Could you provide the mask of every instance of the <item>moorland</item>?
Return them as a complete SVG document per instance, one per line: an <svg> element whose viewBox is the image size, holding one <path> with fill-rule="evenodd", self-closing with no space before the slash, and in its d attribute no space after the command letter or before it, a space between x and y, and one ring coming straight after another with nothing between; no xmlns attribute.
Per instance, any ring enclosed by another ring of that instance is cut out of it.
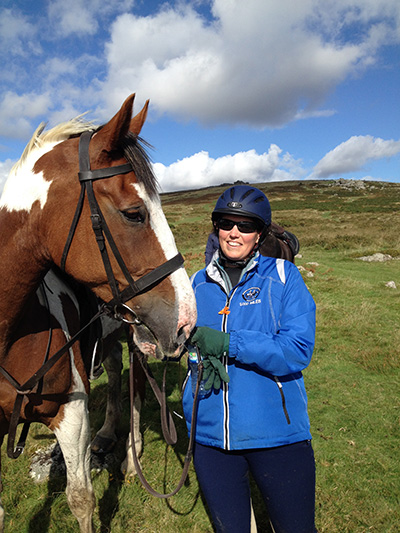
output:
<svg viewBox="0 0 400 533"><path fill-rule="evenodd" d="M400 531L400 394L400 184L368 181L329 180L325 181L279 182L256 185L270 198L274 221L296 234L300 241L300 253L295 260L317 304L317 340L311 364L304 373L309 399L309 407L317 469L317 525L320 533L392 533ZM100 532L173 533L179 531L211 533L212 527L200 494L193 469L180 493L169 500L158 500L146 493L137 479L124 479L118 472L124 453L124 442L129 426L127 375L127 357L125 352L123 403L124 411L114 456L101 468L92 471L97 500L96 527ZM20 533L77 532L78 527L68 508L64 492L65 480L61 475L38 485L29 476L30 460L35 452L54 443L54 438L44 426L34 425L25 452L16 462L6 459L3 451L3 501L6 511L7 531ZM203 267L205 243L210 229L210 212L224 186L162 194L162 205L190 274ZM160 491L170 491L178 480L187 444L184 423L177 417L179 440L174 449L164 443L160 432L159 409L149 390L142 413L144 450L141 461L146 477ZM167 390L171 410L181 413L180 392L187 368L184 362L169 366ZM106 379L104 375L93 383L90 403L93 435L100 426L104 412ZM254 486L254 508L260 533L270 531L257 491ZM160 380L163 364L153 361L151 365L154 374Z"/></svg>

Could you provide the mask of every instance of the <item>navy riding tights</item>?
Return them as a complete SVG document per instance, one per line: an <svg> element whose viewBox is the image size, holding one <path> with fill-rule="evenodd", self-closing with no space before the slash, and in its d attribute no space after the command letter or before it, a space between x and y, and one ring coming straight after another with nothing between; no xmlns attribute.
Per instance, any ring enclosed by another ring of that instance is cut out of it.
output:
<svg viewBox="0 0 400 533"><path fill-rule="evenodd" d="M196 443L194 449L194 464L200 486L206 500L217 533L250 533L250 494L249 473L250 471L262 494L275 533L316 533L314 522L315 502L315 464L313 450L309 440L281 447L235 451L226 451Z"/></svg>

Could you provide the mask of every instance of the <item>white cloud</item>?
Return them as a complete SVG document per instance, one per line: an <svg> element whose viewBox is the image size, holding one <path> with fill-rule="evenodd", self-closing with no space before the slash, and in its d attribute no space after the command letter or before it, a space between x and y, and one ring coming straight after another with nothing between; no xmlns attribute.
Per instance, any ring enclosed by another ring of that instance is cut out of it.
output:
<svg viewBox="0 0 400 533"><path fill-rule="evenodd" d="M194 9L198 3L187 1L155 4L160 10L149 16L139 16L134 0L123 0L105 3L101 0L52 0L43 11L28 15L15 8L0 10L0 53L4 61L3 78L16 93L22 97L27 87L34 87L37 93L52 94L53 108L61 105L69 109L80 107L79 111L103 105L96 111L100 120L108 119L128 94L134 91L138 94L138 105L150 97L153 110L186 120L196 120L204 124L238 124L259 128L281 126L291 121L312 117L331 116L336 110L322 108L325 98L343 80L376 61L377 54L383 45L400 42L400 3L396 0L315 0L268 2L261 0L236 1L214 0L208 4L214 18L209 20ZM20 54L28 54L31 64L9 60ZM79 97L75 95L74 87L79 90ZM31 126L32 131L37 124L36 120Z"/></svg>
<svg viewBox="0 0 400 533"><path fill-rule="evenodd" d="M272 144L267 152L258 155L255 150L251 150L221 157L215 159L211 157L208 152L204 151L178 161L168 166L158 163L154 164L154 169L162 189L164 192L210 186L233 182L239 180L251 183L261 183L269 181L280 181L292 179L299 179L305 175L301 165L301 161L293 159L290 154L282 155L282 151L277 145Z"/></svg>
<svg viewBox="0 0 400 533"><path fill-rule="evenodd" d="M214 0L211 7L215 18L210 24L188 5L180 9L167 7L157 14L145 18L126 13L117 19L111 29L111 40L106 46L109 74L103 90L110 107L114 108L132 89L150 98L159 111L209 124L221 122L251 125L256 127L277 126L300 117L333 112L319 109L327 95L337 84L357 70L374 62L380 45L399 41L400 4L395 0L345 0L320 2L316 0L307 0L295 3L291 0L283 0L275 4L261 0L236 1ZM359 31L351 31L356 25Z"/></svg>
<svg viewBox="0 0 400 533"><path fill-rule="evenodd" d="M102 0L69 0L66 2L63 0L52 0L48 6L48 13L51 23L57 27L57 34L66 37L71 35L86 36L94 35L99 30L99 21L113 14L123 12L132 8L135 0L114 0L111 2L105 2Z"/></svg>
<svg viewBox="0 0 400 533"><path fill-rule="evenodd" d="M400 141L390 140L385 140L368 135L366 136L353 136L330 151L317 163L313 170L313 176L319 178L325 178L334 175L342 174L357 171L363 168L369 161L392 157L400 153Z"/></svg>
<svg viewBox="0 0 400 533"><path fill-rule="evenodd" d="M68 36L72 34L80 34L84 33L88 35L92 35L96 33L98 28L98 23L96 19L95 14L83 0L70 0L66 2L62 0L55 0L49 3L48 13L51 23L56 25L59 33L63 36Z"/></svg>
<svg viewBox="0 0 400 533"><path fill-rule="evenodd" d="M10 159L8 159L3 162L0 161L0 195L2 191L5 183L8 177L10 171L15 162Z"/></svg>
<svg viewBox="0 0 400 533"><path fill-rule="evenodd" d="M19 56L26 56L33 53L39 53L40 47L38 40L33 40L37 33L37 29L29 20L27 16L17 11L9 9L4 9L0 11L0 48L2 55Z"/></svg>
<svg viewBox="0 0 400 533"><path fill-rule="evenodd" d="M32 133L32 129L30 119L35 118L42 114L46 113L50 103L50 99L48 95L40 95L32 93L26 93L22 97L12 92L7 92L0 104L0 134L12 138L19 138L24 137L28 138Z"/></svg>

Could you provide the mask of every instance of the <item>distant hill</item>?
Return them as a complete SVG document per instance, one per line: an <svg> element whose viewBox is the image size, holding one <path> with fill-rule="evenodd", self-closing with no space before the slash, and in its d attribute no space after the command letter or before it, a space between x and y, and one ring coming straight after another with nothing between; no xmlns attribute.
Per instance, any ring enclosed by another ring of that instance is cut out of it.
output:
<svg viewBox="0 0 400 533"><path fill-rule="evenodd" d="M400 184L394 183L339 179L334 180L286 181L253 185L262 190L270 200L273 220L297 235L300 241L302 251L316 249L335 250L345 255L357 256L368 255L378 252L400 257ZM179 249L193 262L193 268L202 266L204 249L208 234L211 229L210 215L217 199L227 185L162 194L162 205L175 235Z"/></svg>

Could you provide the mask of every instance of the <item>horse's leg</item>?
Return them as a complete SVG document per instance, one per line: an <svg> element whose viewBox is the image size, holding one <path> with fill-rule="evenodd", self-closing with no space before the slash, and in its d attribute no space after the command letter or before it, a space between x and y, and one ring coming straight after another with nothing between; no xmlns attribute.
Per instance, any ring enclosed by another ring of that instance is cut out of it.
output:
<svg viewBox="0 0 400 533"><path fill-rule="evenodd" d="M143 400L144 400L145 392L146 376L136 356L133 359L134 387L134 391L135 393L133 411L134 409L134 441L137 457L141 456L143 445L142 436L140 430L140 412ZM132 437L130 432L126 444L126 450L127 452L126 457L121 466L122 473L127 476L134 476L136 473L136 469L133 462L132 449Z"/></svg>
<svg viewBox="0 0 400 533"><path fill-rule="evenodd" d="M91 448L94 453L107 453L113 448L117 439L116 431L122 410L121 399L121 383L122 361L122 345L117 341L103 362L104 367L106 370L108 378L107 399L106 415L104 423L102 427L97 433L91 444Z"/></svg>
<svg viewBox="0 0 400 533"><path fill-rule="evenodd" d="M67 484L66 493L69 506L72 512L78 521L82 533L94 533L92 519L95 506L95 498L91 481L90 470L90 429L88 409L88 398L83 385L70 394L71 400L63 406L63 420L53 429L62 451L66 465L67 477Z"/></svg>

